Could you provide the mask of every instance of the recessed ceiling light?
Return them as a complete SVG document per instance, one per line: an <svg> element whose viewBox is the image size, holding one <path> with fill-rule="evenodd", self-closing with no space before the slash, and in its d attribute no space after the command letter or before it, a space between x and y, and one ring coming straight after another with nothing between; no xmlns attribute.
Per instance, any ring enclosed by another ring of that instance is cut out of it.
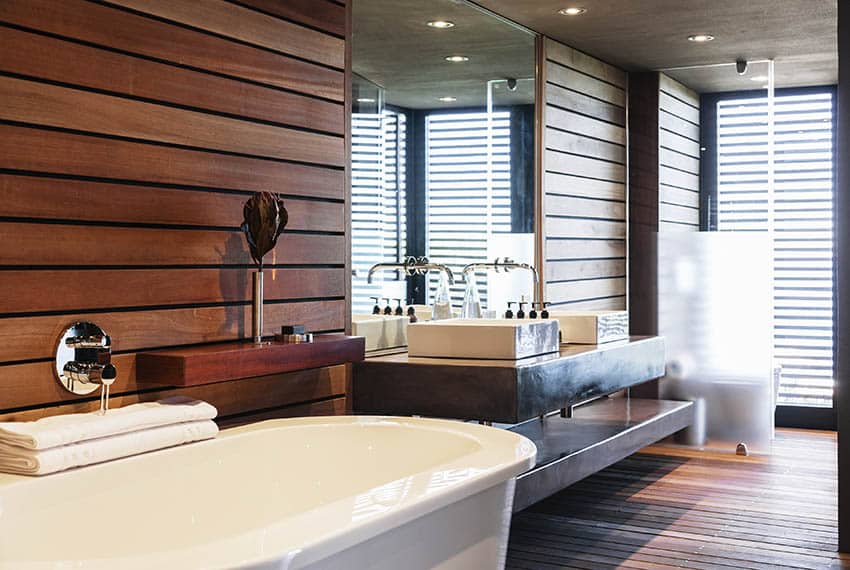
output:
<svg viewBox="0 0 850 570"><path fill-rule="evenodd" d="M358 98L355 100L359 103L373 103L377 101L373 98L367 98L363 97L365 98Z"/></svg>
<svg viewBox="0 0 850 570"><path fill-rule="evenodd" d="M454 63L466 62L470 60L467 56L457 55L446 56L445 59L446 61Z"/></svg>
<svg viewBox="0 0 850 570"><path fill-rule="evenodd" d="M696 34L688 37L688 40L692 42L703 43L712 41L715 39L714 36L707 34Z"/></svg>
<svg viewBox="0 0 850 570"><path fill-rule="evenodd" d="M583 14L587 11L585 8L577 7L568 7L557 11L561 15L571 16L575 16Z"/></svg>
<svg viewBox="0 0 850 570"><path fill-rule="evenodd" d="M750 77L751 81L760 82L764 82L768 80L768 76L764 75L757 75Z"/></svg>
<svg viewBox="0 0 850 570"><path fill-rule="evenodd" d="M452 96L443 96L445 97L440 97L439 100L441 102L448 103L457 101L457 98Z"/></svg>
<svg viewBox="0 0 850 570"><path fill-rule="evenodd" d="M427 22L427 26L434 28L441 29L446 29L454 27L455 25L452 21L439 20L431 21Z"/></svg>

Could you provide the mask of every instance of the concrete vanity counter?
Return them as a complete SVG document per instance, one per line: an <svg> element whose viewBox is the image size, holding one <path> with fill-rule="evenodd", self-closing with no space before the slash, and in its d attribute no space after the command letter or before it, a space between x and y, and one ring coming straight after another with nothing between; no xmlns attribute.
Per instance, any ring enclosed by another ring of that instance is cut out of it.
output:
<svg viewBox="0 0 850 570"><path fill-rule="evenodd" d="M516 360L474 360L410 357L406 352L368 358L354 365L353 404L355 413L411 415L479 420L515 424L593 397L608 394L663 376L665 359L664 339L660 337L633 337L628 340L598 345L562 345L558 353Z"/></svg>

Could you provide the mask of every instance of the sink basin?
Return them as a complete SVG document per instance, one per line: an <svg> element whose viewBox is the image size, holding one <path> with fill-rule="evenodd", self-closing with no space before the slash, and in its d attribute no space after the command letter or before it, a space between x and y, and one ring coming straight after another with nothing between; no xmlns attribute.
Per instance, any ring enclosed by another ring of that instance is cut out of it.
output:
<svg viewBox="0 0 850 570"><path fill-rule="evenodd" d="M590 344L601 344L618 340L623 340L629 338L629 320L627 311L609 311L600 310L596 311L550 311L550 317L557 320L560 326L561 343Z"/></svg>
<svg viewBox="0 0 850 570"><path fill-rule="evenodd" d="M366 338L365 347L366 352L401 347L405 347L407 343L407 327L410 320L405 316L373 315L355 314L352 318L352 334L356 336L362 336Z"/></svg>
<svg viewBox="0 0 850 570"><path fill-rule="evenodd" d="M552 319L542 320L496 319L449 319L440 321L409 324L408 329L408 351L410 356L423 357L430 357L515 360L558 351L558 322Z"/></svg>

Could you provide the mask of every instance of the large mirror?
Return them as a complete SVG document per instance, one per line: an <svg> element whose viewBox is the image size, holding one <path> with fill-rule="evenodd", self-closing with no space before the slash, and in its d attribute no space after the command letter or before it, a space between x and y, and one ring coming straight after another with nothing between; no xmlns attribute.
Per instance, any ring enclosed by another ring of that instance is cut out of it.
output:
<svg viewBox="0 0 850 570"><path fill-rule="evenodd" d="M377 302L379 309L416 306L418 317L427 319L441 288L441 265L448 268L454 278L447 291L453 314L459 314L473 280L483 316L503 314L508 302L532 301L535 289L533 272L521 268L506 272L484 267L462 271L470 264L509 260L517 264L534 265L534 237L535 35L465 2L454 0L357 0L353 13L352 206L352 302L355 324L368 320ZM399 271L391 265L427 257L431 267L428 271ZM387 264L370 275L370 268L379 263Z"/></svg>

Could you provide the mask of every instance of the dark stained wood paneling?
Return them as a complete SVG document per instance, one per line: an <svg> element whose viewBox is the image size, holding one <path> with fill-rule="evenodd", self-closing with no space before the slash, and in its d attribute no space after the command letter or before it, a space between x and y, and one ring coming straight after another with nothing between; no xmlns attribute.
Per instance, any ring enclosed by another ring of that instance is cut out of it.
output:
<svg viewBox="0 0 850 570"><path fill-rule="evenodd" d="M191 387L180 388L179 393L208 401L218 408L220 416L227 416L254 409L266 409L291 403L317 400L346 394L346 366L336 366L289 373L277 374L235 381ZM0 367L0 393L11 398L8 402L27 401L42 401L46 403L69 402L52 408L43 408L0 415L0 421L17 420L31 420L56 413L90 412L98 409L99 402L89 396L81 397L67 394L55 381L24 382L20 374L33 365L9 366L18 372L19 376L13 376ZM153 391L136 392L144 386L136 385L134 373L130 378L120 374L113 386L113 407L128 405L142 401L151 401L173 395L177 389L164 387ZM115 359L120 370L126 370L125 362L134 360L129 356L120 356ZM20 394L29 394L29 398L23 398Z"/></svg>
<svg viewBox="0 0 850 570"><path fill-rule="evenodd" d="M137 97L250 118L339 134L343 134L343 105L334 102L161 63L28 32L9 28L0 33L0 71L18 74Z"/></svg>
<svg viewBox="0 0 850 570"><path fill-rule="evenodd" d="M0 108L0 119L18 122L138 139L265 157L320 164L341 167L345 163L343 138L239 120L144 102L13 78L0 76L0 98L4 103Z"/></svg>
<svg viewBox="0 0 850 570"><path fill-rule="evenodd" d="M659 218L661 231L699 231L699 206L700 170L699 145L691 141L695 135L699 140L699 128L700 106L699 95L676 81L663 74L659 74L659 108L662 115L674 116L681 121L675 122L669 121L667 127L659 131L659 161L660 167L659 192ZM682 127L678 130L667 130L676 126ZM665 143L673 143L669 148Z"/></svg>
<svg viewBox="0 0 850 570"><path fill-rule="evenodd" d="M344 197L344 173L340 170L176 148L7 125L0 125L0 152L3 168L86 177L96 177L145 182L255 191L271 191L297 195L339 199Z"/></svg>
<svg viewBox="0 0 850 570"><path fill-rule="evenodd" d="M3 216L26 218L152 224L164 224L238 228L243 221L242 206L250 194L183 190L126 184L111 184L81 180L0 174L0 200ZM330 232L344 232L344 203L291 199L284 199L289 216L287 229Z"/></svg>
<svg viewBox="0 0 850 570"><path fill-rule="evenodd" d="M845 568L850 566L850 557L836 553L837 542L836 521L836 436L834 432L778 430L770 455L743 457L735 456L733 451L704 451L656 445L642 451L513 516L506 568L510 570L553 570L557 568L599 569L618 568L641 569L694 568L707 570L758 569L810 569Z"/></svg>
<svg viewBox="0 0 850 570"><path fill-rule="evenodd" d="M0 224L0 265L47 266L102 265L106 266L193 265L205 264L228 265L252 263L243 235L237 231L195 230L124 227L93 227L84 225L42 224L8 222ZM312 235L285 233L279 239L276 247L266 258L266 263L313 264L344 264L344 235ZM34 239L37 235L46 233L50 238Z"/></svg>
<svg viewBox="0 0 850 570"><path fill-rule="evenodd" d="M348 197L345 186L346 100L347 7L327 0L160 2L148 0L85 1L11 0L0 2L0 181L0 419L33 419L46 415L95 409L98 398L79 398L61 388L55 380L53 356L59 331L76 320L94 320L112 335L118 376L113 406L154 399L173 393L174 388L152 390L136 381L136 353L152 349L235 341L250 337L251 261L241 232L242 204L254 191L283 193L291 219L275 250L266 257L264 334L271 335L283 324L304 324L313 332L343 331L348 320ZM252 417L344 412L350 373L342 366L214 384L182 393L211 401L222 415L243 422Z"/></svg>
<svg viewBox="0 0 850 570"><path fill-rule="evenodd" d="M345 35L345 20L346 12L343 6L330 0L289 0L285 2L278 0L238 0L239 4L252 7L258 10L275 15L340 36Z"/></svg>
<svg viewBox="0 0 850 570"><path fill-rule="evenodd" d="M54 358L56 340L70 323L90 318L106 330L113 340L113 349L120 352L187 344L230 341L250 336L251 325L250 305L233 305L227 306L68 314L32 317L9 317L0 319L0 362ZM281 325L299 323L314 331L338 330L343 327L345 313L343 300L266 303L264 335L279 333Z"/></svg>
<svg viewBox="0 0 850 570"><path fill-rule="evenodd" d="M341 69L344 65L344 40L327 35L318 33L304 27L221 0L205 0L200 6L196 0L171 0L164 2L157 0L109 0L110 4L123 6L141 12L223 36Z"/></svg>
<svg viewBox="0 0 850 570"><path fill-rule="evenodd" d="M544 222L544 297L555 306L562 305L571 308L626 308L625 278L626 198L626 106L628 81L625 72L547 38L545 42L545 80L543 208Z"/></svg>
<svg viewBox="0 0 850 570"><path fill-rule="evenodd" d="M106 269L12 270L0 271L0 291L14 291L13 295L0 295L0 314L68 311L77 312L90 308L109 309L131 307L247 302L251 300L252 276L253 268L189 268L185 269ZM265 269L264 296L267 301L309 298L345 297L345 278L344 269L305 269ZM57 285L61 282L61 294L57 294Z"/></svg>
<svg viewBox="0 0 850 570"><path fill-rule="evenodd" d="M194 30L82 0L6 0L0 4L0 20L25 27L128 52L268 85L280 87L337 101L343 101L344 80L343 72L246 45Z"/></svg>

